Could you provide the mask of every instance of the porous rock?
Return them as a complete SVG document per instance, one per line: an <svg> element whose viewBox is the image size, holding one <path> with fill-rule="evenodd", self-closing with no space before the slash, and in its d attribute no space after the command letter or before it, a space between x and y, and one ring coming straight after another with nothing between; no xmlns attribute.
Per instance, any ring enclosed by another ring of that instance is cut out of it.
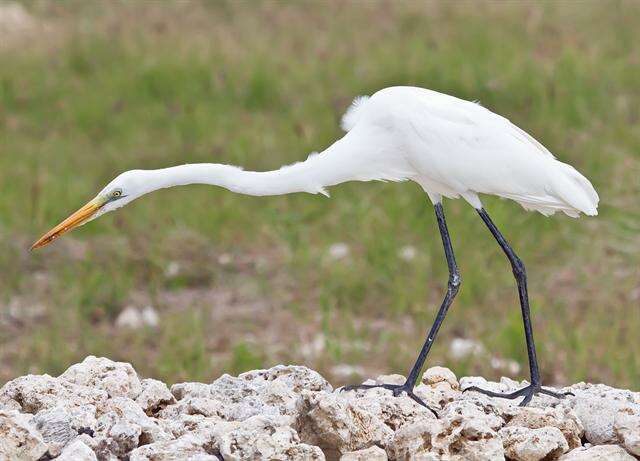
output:
<svg viewBox="0 0 640 461"><path fill-rule="evenodd" d="M345 453L340 457L340 461L388 461L388 457L385 450L377 446L373 446L368 448L350 452Z"/></svg>
<svg viewBox="0 0 640 461"><path fill-rule="evenodd" d="M190 434L187 434L176 439L157 442L139 447L132 451L129 458L130 461L179 461L183 460L198 461L218 461L217 451L213 446L211 442L207 443L204 439Z"/></svg>
<svg viewBox="0 0 640 461"><path fill-rule="evenodd" d="M399 427L418 418L436 418L430 411L403 394L394 399L390 390L379 388L365 390L328 392L303 392L299 408L299 415L295 425L303 441L319 446L331 457L338 457L342 454L374 445L385 446ZM397 380L404 382L404 378Z"/></svg>
<svg viewBox="0 0 640 461"><path fill-rule="evenodd" d="M386 445L387 452L391 459L405 460L414 459L437 459L442 454L435 446L437 435L442 432L443 426L442 422L435 419L427 418L414 421L403 426L396 431Z"/></svg>
<svg viewBox="0 0 640 461"><path fill-rule="evenodd" d="M179 383L169 388L159 380L140 379L131 365L91 356L56 378L46 375L30 375L11 380L0 389L0 459L118 460L146 461L275 459L280 460L448 460L555 460L630 460L639 453L640 393L581 383L568 388L576 395L560 400L545 396L535 396L528 408L518 407L520 399L510 400L489 397L481 393L460 391L472 385L501 392L510 392L528 384L504 378L495 384L478 377L456 379L452 372L439 366L427 370L413 392L438 413L438 417L405 394L395 397L390 390L380 388L347 391L335 389L316 372L300 366L277 366L269 369L251 371L235 377L224 375L212 383ZM370 384L404 384L405 378L399 375L384 375L366 382Z"/></svg>
<svg viewBox="0 0 640 461"><path fill-rule="evenodd" d="M302 416L297 421L296 427L302 439L307 443L320 446L325 452L329 452L331 458L338 458L340 454L364 448L374 444L386 445L387 441L392 437L393 431L384 422L380 415L379 403L377 408L371 408L371 404L376 405L375 400L354 398L346 393L342 394L314 393L303 393L303 399L300 412Z"/></svg>
<svg viewBox="0 0 640 461"><path fill-rule="evenodd" d="M485 411L484 407L469 401L459 400L449 404L439 415L442 425L434 440L433 444L436 452L448 456L454 460L498 460L504 458L502 442L497 432L503 423L502 419L495 414Z"/></svg>
<svg viewBox="0 0 640 461"><path fill-rule="evenodd" d="M97 461L97 457L94 451L81 439L78 438L67 445L56 459L58 461Z"/></svg>
<svg viewBox="0 0 640 461"><path fill-rule="evenodd" d="M302 443L296 431L289 426L290 418L283 416L264 416L258 415L249 418L242 422L234 422L221 425L224 429L216 435L217 446L223 459L235 461L250 459L299 460L324 461L325 457L320 447Z"/></svg>
<svg viewBox="0 0 640 461"><path fill-rule="evenodd" d="M572 450L559 458L559 461L636 461L634 457L630 455L621 447L616 445L595 445L597 446L585 447L579 447Z"/></svg>
<svg viewBox="0 0 640 461"><path fill-rule="evenodd" d="M121 457L139 446L140 442L145 443L170 440L171 435L165 432L156 420L147 416L139 405L134 401L126 397L118 397L108 400L97 421L96 434L100 440L97 447L98 453L110 453L116 456Z"/></svg>
<svg viewBox="0 0 640 461"><path fill-rule="evenodd" d="M460 385L454 373L450 370L440 366L428 368L424 373L421 382L415 389L415 393L425 401L429 406L442 408L448 403L460 397Z"/></svg>
<svg viewBox="0 0 640 461"><path fill-rule="evenodd" d="M171 404L175 403L175 398L165 383L154 379L143 379L141 382L141 393L134 399L147 414L152 414Z"/></svg>
<svg viewBox="0 0 640 461"><path fill-rule="evenodd" d="M66 370L59 378L66 381L76 384L106 391L109 397L117 397L122 396L134 399L139 395L142 390L142 386L136 372L130 364L122 362L115 362L105 358L99 358L92 356L88 356L83 362L73 365Z"/></svg>
<svg viewBox="0 0 640 461"><path fill-rule="evenodd" d="M332 390L330 384L318 373L305 367L279 365L267 370L257 370L241 374L237 378L225 374L208 386L197 383L183 383L172 386L171 391L177 400L176 404L168 406L162 411L163 415L192 414L202 414L206 416L216 416L225 421L242 421L256 415L278 416L282 415L297 416L297 404L302 390L316 392Z"/></svg>
<svg viewBox="0 0 640 461"><path fill-rule="evenodd" d="M19 408L21 412L34 414L42 410L62 406L69 408L90 405L96 407L103 405L108 400L108 394L101 389L77 385L71 382L52 377L46 375L27 375L8 382L0 389L0 401L15 408Z"/></svg>
<svg viewBox="0 0 640 461"><path fill-rule="evenodd" d="M619 442L627 451L636 456L640 457L640 412L636 413L631 408L626 408L621 410L616 414L614 422L614 430L617 436Z"/></svg>
<svg viewBox="0 0 640 461"><path fill-rule="evenodd" d="M507 457L516 461L529 461L554 460L570 449L562 432L557 427L545 427L534 429L518 426L509 426L500 430L499 434L503 441L504 450Z"/></svg>
<svg viewBox="0 0 640 461"><path fill-rule="evenodd" d="M47 446L42 437L35 427L32 416L13 410L6 411L2 410L0 413L0 459L30 459L37 460L47 452Z"/></svg>
<svg viewBox="0 0 640 461"><path fill-rule="evenodd" d="M614 426L617 415L621 412L640 414L640 405L637 393L626 390L620 390L601 384L596 385L581 383L569 388L576 396L561 401L560 405L570 408L583 424L587 441L593 444L610 444L617 443L618 439Z"/></svg>
<svg viewBox="0 0 640 461"><path fill-rule="evenodd" d="M553 427L559 429L562 433L570 449L581 446L581 439L584 433L584 429L580 421L573 411L565 407L550 407L542 409L531 407L525 407L520 409L513 417L509 419L507 426L517 426L532 429L539 429L547 427Z"/></svg>

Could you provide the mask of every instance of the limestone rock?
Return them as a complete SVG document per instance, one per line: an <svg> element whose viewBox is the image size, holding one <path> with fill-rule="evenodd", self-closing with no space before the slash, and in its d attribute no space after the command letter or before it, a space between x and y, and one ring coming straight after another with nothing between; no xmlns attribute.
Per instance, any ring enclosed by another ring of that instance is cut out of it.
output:
<svg viewBox="0 0 640 461"><path fill-rule="evenodd" d="M183 383L172 386L171 391L177 400L176 404L167 406L162 412L165 416L171 414L202 414L206 416L216 416L227 421L242 421L256 415L274 416L285 415L294 416L297 412L298 401L303 390L318 392L332 390L330 384L316 372L304 367L279 365L267 370L257 370L241 374L237 378L225 374L209 385L194 383Z"/></svg>
<svg viewBox="0 0 640 461"><path fill-rule="evenodd" d="M177 400L181 400L185 398L192 397L211 398L211 392L210 385L208 384L193 382L186 382L184 383L178 383L171 386L170 391Z"/></svg>
<svg viewBox="0 0 640 461"><path fill-rule="evenodd" d="M147 414L152 414L171 404L175 403L175 398L165 383L154 379L143 379L141 382L141 393L134 399Z"/></svg>
<svg viewBox="0 0 640 461"><path fill-rule="evenodd" d="M386 445L387 451L391 459L405 460L414 459L436 460L441 458L442 453L435 447L437 435L442 432L443 424L439 420L427 418L414 421L403 426L396 431ZM504 455L503 457L498 459L504 459Z"/></svg>
<svg viewBox="0 0 640 461"><path fill-rule="evenodd" d="M265 459L300 460L311 460L324 461L325 457L322 451L319 447L301 443L296 431L289 426L290 418L281 416L277 417L270 416L266 417L257 415L247 419L241 423L236 422L226 426L230 429L216 436L216 441L222 458L226 460Z"/></svg>
<svg viewBox="0 0 640 461"><path fill-rule="evenodd" d="M636 456L640 457L640 412L635 413L628 408L618 411L615 418L614 425L614 430L617 436L619 443L630 453Z"/></svg>
<svg viewBox="0 0 640 461"><path fill-rule="evenodd" d="M569 450L568 444L562 432L557 427L544 427L536 429L531 429L526 427L514 426L509 426L500 430L499 434L503 441L504 450L507 457L516 461L529 461L552 460L556 459L565 452Z"/></svg>
<svg viewBox="0 0 640 461"><path fill-rule="evenodd" d="M388 461L387 452L381 448L377 446L372 446L372 447L360 450L345 453L341 456L340 461Z"/></svg>
<svg viewBox="0 0 640 461"><path fill-rule="evenodd" d="M454 373L450 370L443 367L437 366L427 369L424 373L421 381L415 389L415 393L434 409L442 408L459 397L461 393L458 381Z"/></svg>
<svg viewBox="0 0 640 461"><path fill-rule="evenodd" d="M559 461L635 461L635 458L627 453L622 447L615 445L595 445L597 446L585 447L580 447L571 451L559 458Z"/></svg>
<svg viewBox="0 0 640 461"><path fill-rule="evenodd" d="M31 459L36 460L43 456L47 451L47 446L42 437L36 429L31 415L22 414L15 410L4 411L3 409L0 413L0 459Z"/></svg>
<svg viewBox="0 0 640 461"><path fill-rule="evenodd" d="M439 416L443 425L435 440L434 446L439 453L448 454L452 460L498 460L504 458L504 452L501 440L497 432L503 423L502 419L491 412L487 413L483 407L472 402L458 400L448 405Z"/></svg>
<svg viewBox="0 0 640 461"><path fill-rule="evenodd" d="M208 452L204 442L201 438L188 434L173 440L157 442L139 447L132 451L129 458L130 461L180 461L184 460L197 461L219 461L219 458L215 455L216 451L211 444L208 448L211 452Z"/></svg>
<svg viewBox="0 0 640 461"><path fill-rule="evenodd" d="M422 382L426 385L432 386L436 386L441 383L446 383L448 387L455 390L459 390L460 388L458 381L454 373L450 370L446 368L439 366L429 368L425 371L422 377Z"/></svg>
<svg viewBox="0 0 640 461"><path fill-rule="evenodd" d="M107 393L101 389L82 386L46 375L27 375L8 382L0 389L0 402L18 408L25 413L36 413L44 409L49 409L57 406L74 407L86 405L91 405L98 407L104 404L108 398Z"/></svg>
<svg viewBox="0 0 640 461"><path fill-rule="evenodd" d="M168 406L159 412L159 417L166 419L171 418L175 419L180 415L201 415L207 417L215 417L223 421L223 417L227 412L222 401L209 398L194 397L192 398L185 398L174 404Z"/></svg>
<svg viewBox="0 0 640 461"><path fill-rule="evenodd" d="M223 403L221 415L225 420L234 421L241 421L256 415L274 416L283 415L293 415L297 413L297 404L301 391L305 390L317 392L322 391L331 391L331 385L316 372L300 366L284 366L280 365L267 370L258 370L240 374L237 378L225 375L213 382L210 387L210 393L212 398Z"/></svg>
<svg viewBox="0 0 640 461"><path fill-rule="evenodd" d="M543 409L529 407L519 408L518 412L514 417L508 421L507 426L516 426L525 427L531 429L540 429L546 427L555 427L561 431L567 442L569 449L572 449L581 446L581 439L584 433L584 429L580 421L571 409L564 407L551 407Z"/></svg>
<svg viewBox="0 0 640 461"><path fill-rule="evenodd" d="M171 436L164 431L154 419L148 417L136 402L126 397L116 397L108 401L97 421L97 434L100 440L96 449L99 453L110 453L116 456L121 457L135 448L142 442L147 443L169 440Z"/></svg>
<svg viewBox="0 0 640 461"><path fill-rule="evenodd" d="M95 452L86 444L79 438L74 441L66 446L62 451L60 455L56 459L55 457L56 461L98 461Z"/></svg>
<svg viewBox="0 0 640 461"><path fill-rule="evenodd" d="M637 400L637 396L631 391L615 389L601 384L594 385L582 383L569 388L576 396L563 400L560 405L571 408L583 424L585 431L585 437L591 444L611 444L619 441L614 429L614 424L616 417L621 410L635 414L640 414L640 405Z"/></svg>
<svg viewBox="0 0 640 461"><path fill-rule="evenodd" d="M418 418L435 418L431 412L405 395L394 398L391 391L379 388L365 390L328 392L303 392L299 410L300 415L297 420L295 426L304 442L319 446L333 458L341 454L375 445L383 446L391 439L393 432L401 426Z"/></svg>
<svg viewBox="0 0 640 461"><path fill-rule="evenodd" d="M370 446L374 444L385 445L392 436L393 432L380 417L380 408L371 408L370 404L375 402L368 399L359 399L346 393L303 393L302 412L303 416L297 421L296 427L303 441L310 444L320 446L324 452L330 452L330 457L336 458L341 454ZM370 394L378 389L373 389Z"/></svg>
<svg viewBox="0 0 640 461"><path fill-rule="evenodd" d="M123 458L133 461L196 461L269 459L280 460L424 460L469 461L519 460L632 460L640 451L640 394L601 385L579 383L568 388L576 395L560 400L537 395L526 409L518 406L519 400L492 398L477 392L461 392L470 385L508 393L528 384L505 378L494 384L478 377L457 378L450 370L442 367L429 368L414 391L438 413L438 417L406 395L394 397L391 391L380 388L353 391L333 390L330 384L316 372L300 366L277 366L269 369L251 371L235 377L225 375L211 383L179 383L169 388L159 380L140 379L131 365L103 358L89 357L56 378L46 375L29 375L9 381L0 390L0 459L50 459L90 461L116 461ZM404 376L386 374L366 383L404 383Z"/></svg>
<svg viewBox="0 0 640 461"><path fill-rule="evenodd" d="M73 365L66 370L59 378L66 381L76 384L106 391L110 397L117 397L122 396L134 399L142 392L142 386L136 372L130 364L122 362L114 362L106 358L98 358L93 356L89 356L81 363Z"/></svg>

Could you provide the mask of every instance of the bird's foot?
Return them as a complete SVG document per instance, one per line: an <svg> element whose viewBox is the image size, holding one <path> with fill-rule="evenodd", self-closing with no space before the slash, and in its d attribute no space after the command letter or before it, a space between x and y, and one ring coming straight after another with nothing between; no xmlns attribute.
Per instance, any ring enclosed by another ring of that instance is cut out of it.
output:
<svg viewBox="0 0 640 461"><path fill-rule="evenodd" d="M539 394L548 395L560 399L562 399L568 395L574 396L574 394L570 392L557 392L544 388L539 384L530 384L527 386L512 393L501 393L482 389L476 386L471 386L463 390L463 393L470 391L481 393L488 396L493 397L509 399L515 399L520 397L524 397L518 406L526 406L532 399L534 395Z"/></svg>
<svg viewBox="0 0 640 461"><path fill-rule="evenodd" d="M438 415L435 410L430 407L419 397L413 392L413 387L406 383L401 385L393 384L371 384L349 385L342 387L340 391L347 391L380 388L391 390L394 397L398 397L404 393L410 398L433 413L437 419Z"/></svg>

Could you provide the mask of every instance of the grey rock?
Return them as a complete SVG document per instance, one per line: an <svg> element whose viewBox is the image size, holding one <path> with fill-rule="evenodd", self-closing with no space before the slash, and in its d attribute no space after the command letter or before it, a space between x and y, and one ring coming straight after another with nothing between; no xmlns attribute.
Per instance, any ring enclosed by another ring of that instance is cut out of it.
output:
<svg viewBox="0 0 640 461"><path fill-rule="evenodd" d="M35 427L39 431L48 447L48 451L51 456L55 456L59 455L65 445L71 440L75 438L78 434L72 425L72 417L68 410L62 406L52 408L40 411L34 418Z"/></svg>

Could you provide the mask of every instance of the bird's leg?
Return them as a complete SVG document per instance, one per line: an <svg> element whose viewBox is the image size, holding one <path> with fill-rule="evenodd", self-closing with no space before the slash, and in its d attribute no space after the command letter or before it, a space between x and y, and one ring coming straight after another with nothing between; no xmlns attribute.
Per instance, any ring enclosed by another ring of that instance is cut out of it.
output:
<svg viewBox="0 0 640 461"><path fill-rule="evenodd" d="M559 398L572 393L558 393L542 388L541 383L531 322L530 313L525 266L492 221L483 207L478 210L480 216L510 261L517 284L524 327L530 372L531 381L529 385L512 393L504 394L481 389L475 386L468 387L463 392L472 391L479 392L489 396L502 398L513 399L520 397L524 397L519 406L526 406L531 400L534 395L540 393Z"/></svg>
<svg viewBox="0 0 640 461"><path fill-rule="evenodd" d="M449 271L449 275L447 291L433 324L421 349L417 359L410 371L405 383L401 385L382 384L374 385L359 385L347 386L343 388L344 390L367 389L378 387L384 388L393 391L394 397L404 393L420 404L428 408L426 404L412 392L417 382L427 356L450 306L458 292L461 281L444 215L443 208L441 203L436 203L434 208L442 241Z"/></svg>

